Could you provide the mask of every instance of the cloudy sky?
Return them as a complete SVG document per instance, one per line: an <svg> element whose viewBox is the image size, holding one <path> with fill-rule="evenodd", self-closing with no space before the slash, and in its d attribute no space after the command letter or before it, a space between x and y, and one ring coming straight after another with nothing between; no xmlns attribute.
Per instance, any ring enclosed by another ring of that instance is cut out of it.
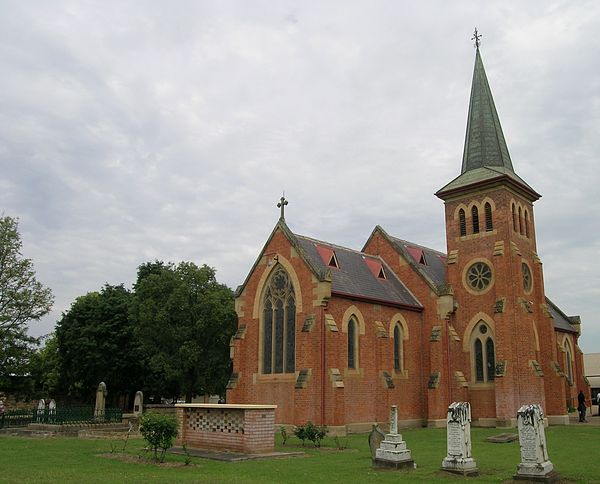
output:
<svg viewBox="0 0 600 484"><path fill-rule="evenodd" d="M483 35L481 51L515 169L543 198L535 204L538 251L544 264L546 293L569 315L580 314L583 318L581 345L585 352L600 352L600 318L596 317L600 290L600 206L598 164L600 145L600 2L572 1L485 2L475 1L188 1L0 1L0 211L19 218L25 256L34 260L39 280L53 289L57 301L52 315L30 327L33 335L47 334L76 297L101 288L104 283L131 285L138 265L148 260L191 261L216 267L218 279L233 288L243 281L280 214L275 205L284 190L289 202L285 218L294 232L359 249L377 223L396 236L445 251L443 203L432 194L459 174L475 50L470 40L475 25Z"/></svg>

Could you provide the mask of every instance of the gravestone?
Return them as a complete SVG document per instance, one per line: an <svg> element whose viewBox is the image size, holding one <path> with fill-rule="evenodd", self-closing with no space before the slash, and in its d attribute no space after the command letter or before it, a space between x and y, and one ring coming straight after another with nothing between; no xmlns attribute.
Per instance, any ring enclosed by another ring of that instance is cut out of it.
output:
<svg viewBox="0 0 600 484"><path fill-rule="evenodd" d="M107 392L106 384L104 382L100 382L97 389L96 394L96 398L94 414L95 418L98 420L104 419L105 413L105 407Z"/></svg>
<svg viewBox="0 0 600 484"><path fill-rule="evenodd" d="M376 451L380 446L381 442L385 439L385 435L377 424L372 425L372 430L369 435L369 445L371 453L372 459L375 459L376 455Z"/></svg>
<svg viewBox="0 0 600 484"><path fill-rule="evenodd" d="M390 431L385 435L385 439L381 442L380 446L376 451L376 455L372 462L374 468L414 469L415 465L412 459L410 450L406 446L406 442L402 440L402 435L398 433L398 414L397 405L392 405L390 413Z"/></svg>
<svg viewBox="0 0 600 484"><path fill-rule="evenodd" d="M135 395L134 402L133 413L136 417L137 416L141 415L143 411L143 392L141 391L137 391Z"/></svg>
<svg viewBox="0 0 600 484"><path fill-rule="evenodd" d="M51 399L48 405L48 419L49 423L54 423L56 419L56 414L57 412L56 407L56 403L54 399Z"/></svg>
<svg viewBox="0 0 600 484"><path fill-rule="evenodd" d="M447 416L447 455L442 462L442 469L449 472L460 474L467 476L474 476L478 475L478 471L476 463L471 454L471 442L470 427L471 417L470 404L467 402L454 402L448 407Z"/></svg>
<svg viewBox="0 0 600 484"><path fill-rule="evenodd" d="M45 401L43 398L39 400L36 415L36 422L39 423L43 423L44 421L44 417L46 405Z"/></svg>
<svg viewBox="0 0 600 484"><path fill-rule="evenodd" d="M518 411L517 418L519 439L521 454L521 462L517 467L517 474L512 477L516 480L556 481L558 477L557 473L554 471L553 464L549 461L544 430L544 416L541 407L536 404L522 406Z"/></svg>

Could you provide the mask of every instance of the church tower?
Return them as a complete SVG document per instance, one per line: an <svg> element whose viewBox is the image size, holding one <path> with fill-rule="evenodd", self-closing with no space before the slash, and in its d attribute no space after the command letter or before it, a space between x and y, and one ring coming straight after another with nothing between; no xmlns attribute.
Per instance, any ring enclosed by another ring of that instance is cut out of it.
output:
<svg viewBox="0 0 600 484"><path fill-rule="evenodd" d="M461 172L459 176L435 193L445 202L447 250L447 281L453 290L455 311L448 316L448 331L452 335L448 348L449 374L452 400L463 398L471 402L473 417L483 425L514 425L517 409L525 403L540 403L548 415L565 415L565 386L553 365L557 358L556 336L544 295L542 264L537 254L533 204L541 196L515 173L480 54L477 30L474 36L476 51Z"/></svg>

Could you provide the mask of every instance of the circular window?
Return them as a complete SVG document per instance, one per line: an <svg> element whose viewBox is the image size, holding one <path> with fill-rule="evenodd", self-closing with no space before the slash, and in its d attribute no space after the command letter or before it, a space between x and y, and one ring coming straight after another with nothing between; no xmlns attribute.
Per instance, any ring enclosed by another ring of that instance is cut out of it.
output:
<svg viewBox="0 0 600 484"><path fill-rule="evenodd" d="M473 289L477 291L482 291L486 289L491 283L492 279L492 272L490 267L486 263L482 262L477 262L470 266L467 272L466 277L467 282L469 286Z"/></svg>
<svg viewBox="0 0 600 484"><path fill-rule="evenodd" d="M532 287L532 276L531 271L529 267L526 263L522 263L522 264L523 286L526 292L530 291Z"/></svg>
<svg viewBox="0 0 600 484"><path fill-rule="evenodd" d="M487 326L483 324L481 326L480 324L479 330L481 334L486 334L487 332Z"/></svg>

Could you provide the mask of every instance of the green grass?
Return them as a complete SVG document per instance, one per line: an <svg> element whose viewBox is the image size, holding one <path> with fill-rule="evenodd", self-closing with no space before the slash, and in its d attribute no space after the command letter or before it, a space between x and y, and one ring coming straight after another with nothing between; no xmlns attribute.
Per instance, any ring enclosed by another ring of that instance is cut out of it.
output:
<svg viewBox="0 0 600 484"><path fill-rule="evenodd" d="M286 458L228 463L192 458L192 466L172 467L158 467L148 463L129 463L98 457L101 453L111 453L111 440L86 440L71 438L55 438L41 439L0 436L0 482L133 482L237 482L242 483L253 482L391 482L444 481L451 482L463 479L440 471L441 462L446 454L445 429L416 429L401 431L418 467L412 471L376 471L372 469L366 435L355 435L339 439L342 443L348 440L348 450L342 452L335 450L334 439L326 438L323 443L324 449L320 450L307 446L303 449L297 439L291 437L285 447L277 438L277 450L305 450L306 457ZM575 482L600 482L600 427L575 425L563 427L551 427L546 429L550 459L563 478ZM472 429L473 455L480 470L480 477L464 479L473 482L499 482L510 480L520 459L519 443L495 444L484 442L485 437L503 432L497 429ZM126 452L134 456L143 453L144 441L136 439L129 442ZM185 456L167 455L167 462L184 462ZM117 452L121 450L122 444L112 440Z"/></svg>

